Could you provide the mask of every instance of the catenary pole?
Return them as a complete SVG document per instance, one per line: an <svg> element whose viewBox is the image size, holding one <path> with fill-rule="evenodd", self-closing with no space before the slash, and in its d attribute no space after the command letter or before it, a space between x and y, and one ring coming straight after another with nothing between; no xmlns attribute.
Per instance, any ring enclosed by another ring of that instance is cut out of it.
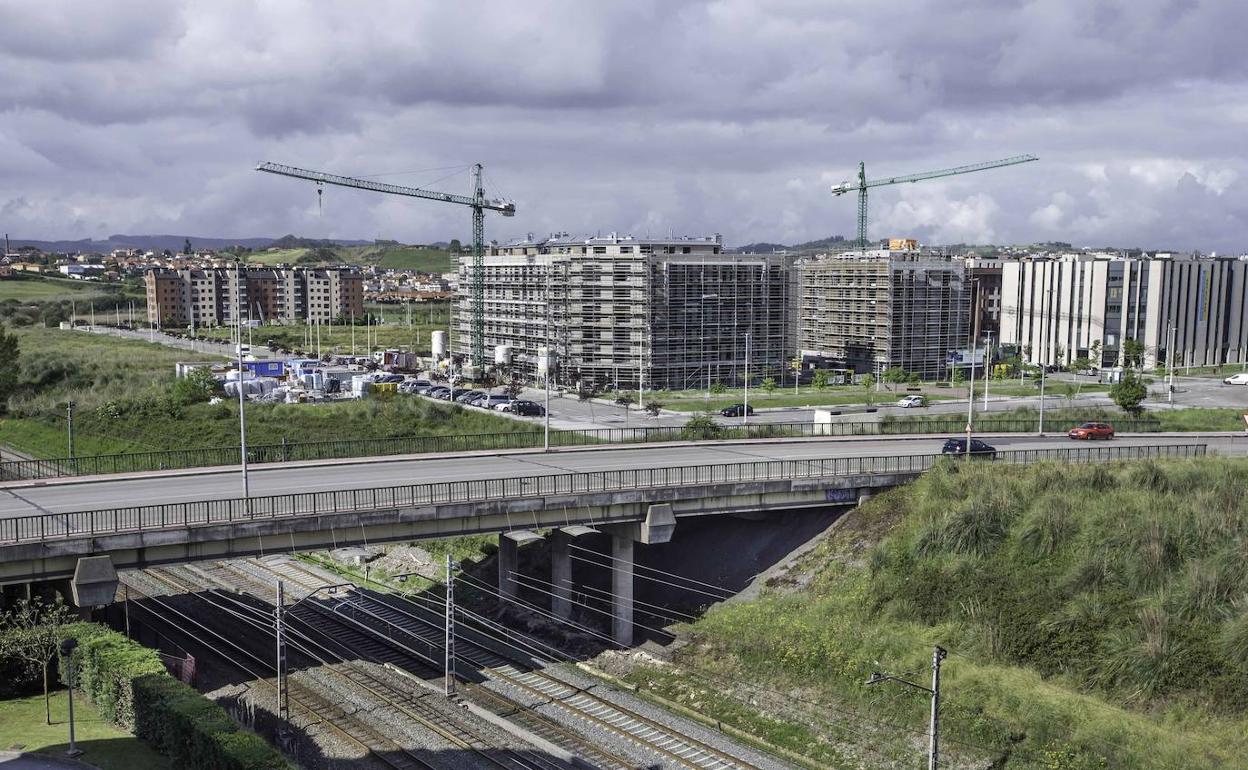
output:
<svg viewBox="0 0 1248 770"><path fill-rule="evenodd" d="M245 409L245 400L244 371L242 347L242 318L241 314L242 304L241 298L243 282L242 284L241 259L236 265L236 284L235 297L237 340L237 360L239 404L240 448L240 461L242 477L243 496L245 500L249 498L249 483L247 459Z"/></svg>
<svg viewBox="0 0 1248 770"><path fill-rule="evenodd" d="M932 679L929 730L929 751L928 766L929 770L937 770L939 762L939 748L938 733L940 689L940 673L941 661L947 656L947 652L939 646L935 646L933 650L932 665Z"/></svg>

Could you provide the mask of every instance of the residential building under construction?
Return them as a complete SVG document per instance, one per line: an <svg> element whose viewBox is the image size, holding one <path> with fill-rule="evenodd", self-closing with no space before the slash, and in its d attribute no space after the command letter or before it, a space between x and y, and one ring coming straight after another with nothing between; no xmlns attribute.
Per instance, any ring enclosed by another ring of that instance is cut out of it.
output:
<svg viewBox="0 0 1248 770"><path fill-rule="evenodd" d="M918 248L913 242L898 242L900 248L846 252L815 257L798 263L797 347L803 359L815 359L820 366L877 374L895 366L928 379L943 377L949 365L967 345L970 311L965 262Z"/></svg>
<svg viewBox="0 0 1248 770"><path fill-rule="evenodd" d="M792 267L785 256L724 254L721 237L649 239L618 235L578 238L561 233L542 239L528 238L486 250L483 275L485 344L497 363L525 377L544 377L548 361L556 363L554 381L566 386L593 385L623 389L682 389L741 383L748 363L750 380L781 375L792 347ZM464 360L469 355L471 322L470 266L461 267L451 350Z"/></svg>
<svg viewBox="0 0 1248 770"><path fill-rule="evenodd" d="M158 326L189 326L198 327L228 325L236 322L235 309L240 306L243 321L254 320L266 323L329 323L363 315L363 280L358 273L349 269L275 268L161 269L147 271L145 278L149 323Z"/></svg>

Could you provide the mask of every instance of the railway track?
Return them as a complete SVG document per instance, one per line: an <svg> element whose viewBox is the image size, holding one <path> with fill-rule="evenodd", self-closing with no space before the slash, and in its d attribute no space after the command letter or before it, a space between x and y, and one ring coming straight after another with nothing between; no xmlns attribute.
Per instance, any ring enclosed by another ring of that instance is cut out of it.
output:
<svg viewBox="0 0 1248 770"><path fill-rule="evenodd" d="M415 695L377 677L362 665L328 649L323 643L292 629L292 637L303 637L303 643L290 643L318 662L317 671L339 678L355 692L366 694L374 704L379 703L395 717L413 722L458 749L472 753L488 766L505 770L565 770L566 763L529 751L496 747L492 740L453 718L447 709L434 706L426 698L434 697L433 692ZM438 768L344 706L287 678L288 702L310 716L318 724L324 724L386 765L397 770L417 770ZM237 617L258 630L271 632L271 626L266 624L269 613L227 593L236 589L226 587L241 581L229 577L236 572L223 563L215 569L162 567L146 570L145 574L171 585L180 593L190 593ZM370 651L394 666L416 667L423 665L418 659L361 633L353 633L349 640L342 640L341 629L336 629L333 639L348 655L359 652L350 648L349 643L366 643ZM270 672L274 668L264 660L248 655ZM323 659L313 647L340 660ZM262 587L258 579L250 588Z"/></svg>
<svg viewBox="0 0 1248 770"><path fill-rule="evenodd" d="M512 653L505 654L475 634L465 633L456 637L456 657L473 668L465 674L475 674L527 696L535 704L557 709L570 723L589 730L604 730L664 760L665 765L693 770L762 770L758 766L591 691L543 671L537 659L520 660ZM437 610L418 601L404 600L354 590L327 597L313 606L321 607L322 618L352 623L356 629L370 629L381 638L427 649L435 660L444 652L444 616ZM293 561L266 559L243 561L244 566L230 565L249 574L256 585L264 585L264 572L307 590L324 585L324 577ZM487 687L483 682L470 685L467 691L498 714L526 712L561 730L556 742L567 748L569 730L514 698ZM595 757L605 767L631 768L627 760L611 755ZM578 738L578 754L592 745L586 737Z"/></svg>

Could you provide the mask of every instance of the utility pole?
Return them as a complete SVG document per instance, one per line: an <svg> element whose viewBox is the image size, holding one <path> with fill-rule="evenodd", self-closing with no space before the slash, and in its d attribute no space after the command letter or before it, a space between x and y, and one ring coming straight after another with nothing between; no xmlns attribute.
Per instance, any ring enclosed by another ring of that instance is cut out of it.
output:
<svg viewBox="0 0 1248 770"><path fill-rule="evenodd" d="M552 372L552 355L550 330L551 322L551 313L550 309L552 304L551 291L551 272L553 268L553 259L546 272L546 292L545 344L546 342L544 385L545 392L543 450L548 453L550 449L550 380Z"/></svg>
<svg viewBox="0 0 1248 770"><path fill-rule="evenodd" d="M939 721L940 671L941 663L947 656L947 651L938 645L933 647L932 664L932 684L930 688L892 675L886 675L879 672L873 672L871 677L865 684L870 685L888 681L894 681L928 693L930 698L928 765L928 770L937 770L939 762L939 742L938 737Z"/></svg>
<svg viewBox="0 0 1248 770"><path fill-rule="evenodd" d="M249 501L249 485L246 438L244 370L242 347L242 318L241 314L242 304L241 298L243 283L240 260L236 265L236 278L235 303L237 338L237 358L239 405L240 445L240 460L242 476L243 496L245 501Z"/></svg>
<svg viewBox="0 0 1248 770"><path fill-rule="evenodd" d="M75 445L73 421L74 417L75 402L71 400L67 402L66 406L67 414L67 429L68 455L71 459L75 457Z"/></svg>
<svg viewBox="0 0 1248 770"><path fill-rule="evenodd" d="M455 640L454 625L454 579L451 555L448 551L445 557L446 591L445 614L445 694L449 697L455 693L455 659L454 644Z"/></svg>
<svg viewBox="0 0 1248 770"><path fill-rule="evenodd" d="M745 336L745 366L744 395L742 413L742 425L747 424L749 407L748 403L749 381L750 347L751 337L751 333L747 332Z"/></svg>
<svg viewBox="0 0 1248 770"><path fill-rule="evenodd" d="M988 403L988 384L990 372L991 356L992 345L991 347L992 333L988 331L985 352L985 362L983 382L983 411L987 412L989 408Z"/></svg>
<svg viewBox="0 0 1248 770"><path fill-rule="evenodd" d="M974 390L975 372L975 361L976 347L973 345L970 352L970 368L968 402L968 413L966 427L966 442L965 453L968 461L971 455L971 447L973 427Z"/></svg>
<svg viewBox="0 0 1248 770"><path fill-rule="evenodd" d="M1045 402L1044 398L1045 392L1045 384L1046 368L1042 363L1041 368L1040 395L1038 435L1044 437L1044 416Z"/></svg>
<svg viewBox="0 0 1248 770"><path fill-rule="evenodd" d="M276 641L276 672L278 695L278 715L280 723L279 728L283 730L289 725L288 692L286 674L286 651L284 621L284 584L279 578L276 582L276 598L275 619Z"/></svg>
<svg viewBox="0 0 1248 770"><path fill-rule="evenodd" d="M1170 326L1170 344L1167 353L1167 397L1168 405L1173 406L1174 382L1174 353L1177 342L1177 329L1172 323Z"/></svg>

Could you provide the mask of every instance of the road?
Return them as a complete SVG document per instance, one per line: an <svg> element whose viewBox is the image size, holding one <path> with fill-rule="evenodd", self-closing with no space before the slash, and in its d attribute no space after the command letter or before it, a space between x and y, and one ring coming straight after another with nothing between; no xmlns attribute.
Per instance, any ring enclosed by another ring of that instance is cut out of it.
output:
<svg viewBox="0 0 1248 770"><path fill-rule="evenodd" d="M933 454L939 451L945 437L928 435L920 437L875 438L793 439L775 442L731 442L695 445L594 448L543 453L537 450L449 457L420 456L263 466L250 471L250 491L255 496L452 481L612 470L776 460ZM51 512L59 512L241 497L241 478L237 468L204 472L169 471L93 481L13 482L0 490L0 518ZM1118 437L1111 446L1206 443L1213 452L1240 455L1248 454L1248 436L1198 438L1176 434ZM998 449L1068 448L1076 445L1062 436L1046 437L1004 435L987 438Z"/></svg>

